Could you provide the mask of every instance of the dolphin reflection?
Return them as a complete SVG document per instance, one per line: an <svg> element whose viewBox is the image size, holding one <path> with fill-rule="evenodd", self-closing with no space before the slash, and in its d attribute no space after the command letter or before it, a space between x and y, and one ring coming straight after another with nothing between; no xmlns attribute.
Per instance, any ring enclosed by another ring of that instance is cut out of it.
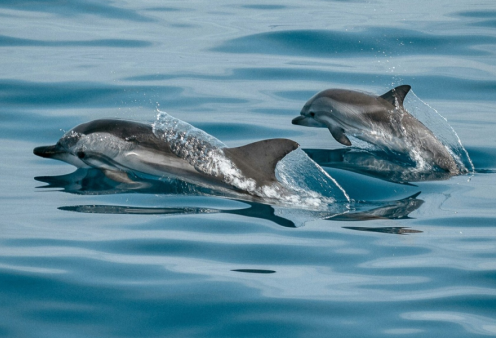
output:
<svg viewBox="0 0 496 338"><path fill-rule="evenodd" d="M350 148L345 148L329 150L317 149L303 149L308 156L322 167L328 167L346 170L395 183L402 183L426 181L439 180L446 180L454 175L446 171L419 171L413 162L409 166L407 161L398 162L386 152L378 150L366 150L352 147Z"/></svg>
<svg viewBox="0 0 496 338"><path fill-rule="evenodd" d="M287 219L274 214L275 209L268 205L243 201L242 202L251 206L249 208L233 209L235 210L227 209L191 207L141 207L127 206L105 205L87 205L65 206L60 207L57 209L61 210L85 213L116 214L153 215L151 214L170 215L205 214L214 213L219 213L232 214L263 219L271 221L283 227L296 227L295 223Z"/></svg>
<svg viewBox="0 0 496 338"><path fill-rule="evenodd" d="M408 215L419 208L425 201L416 198L421 194L419 192L406 198L395 201L391 201L381 204L379 207L362 212L346 213L336 215L331 217L333 220L344 221L359 221L379 219L409 219Z"/></svg>
<svg viewBox="0 0 496 338"><path fill-rule="evenodd" d="M239 202L247 206L239 209L208 208L191 206L183 207L153 207L110 205L84 205L62 206L57 209L61 210L84 213L115 214L150 215L154 214L167 215L205 214L220 213L267 220L283 227L299 227L310 221L317 220L342 221L359 221L387 219L405 219L412 212L420 207L424 201L417 198L420 192L409 197L394 201L367 203L354 202L346 212L339 212L303 210L265 204L243 200L237 200L229 196L221 195L216 191L179 180L169 179L163 179L159 180L140 177L133 178L133 183L117 182L108 178L101 170L81 168L70 174L58 176L35 177L36 180L48 184L37 188L43 189L50 188L58 188L65 192L74 194L93 195L128 193L186 196L209 196L226 197Z"/></svg>
<svg viewBox="0 0 496 338"><path fill-rule="evenodd" d="M417 230L408 228L406 227L378 227L374 228L370 227L343 227L344 229L373 232L380 233L392 234L405 235L415 233L421 233L422 231Z"/></svg>

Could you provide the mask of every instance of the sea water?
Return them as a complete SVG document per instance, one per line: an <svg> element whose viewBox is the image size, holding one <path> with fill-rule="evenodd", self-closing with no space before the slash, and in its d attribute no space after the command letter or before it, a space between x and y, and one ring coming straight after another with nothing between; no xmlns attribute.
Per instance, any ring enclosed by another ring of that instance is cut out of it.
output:
<svg viewBox="0 0 496 338"><path fill-rule="evenodd" d="M496 253L495 174L496 166L495 107L496 7L492 1L442 3L424 0L410 3L342 1L271 2L267 3L129 1L117 2L79 0L68 2L48 1L3 1L0 5L0 53L3 63L0 79L1 194L0 271L0 336L11 337L373 337L395 336L428 337L467 337L496 335ZM32 153L33 147L54 143L75 125L97 118L120 118L152 123L159 108L215 137L230 148L269 138L289 138L297 142L350 197L350 207L333 213L296 209L214 196L186 183L141 177L142 186L134 187L107 179L102 173L36 157ZM474 165L467 175L431 180L372 175L327 165L348 156L326 129L306 128L290 124L308 98L325 88L345 88L381 94L400 84L410 84L416 96L443 116L459 137Z"/></svg>

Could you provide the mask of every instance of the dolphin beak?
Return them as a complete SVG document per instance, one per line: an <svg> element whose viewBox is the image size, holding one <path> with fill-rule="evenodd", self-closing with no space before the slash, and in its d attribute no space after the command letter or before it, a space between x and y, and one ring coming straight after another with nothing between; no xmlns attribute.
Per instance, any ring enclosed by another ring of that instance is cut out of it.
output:
<svg viewBox="0 0 496 338"><path fill-rule="evenodd" d="M62 153L57 145L53 145L49 146L42 146L34 148L33 153L38 156L45 158L53 158L57 155Z"/></svg>
<svg viewBox="0 0 496 338"><path fill-rule="evenodd" d="M292 120L292 124L299 125L301 125L303 120L306 119L304 118L306 117L301 115L297 117Z"/></svg>
<svg viewBox="0 0 496 338"><path fill-rule="evenodd" d="M297 125L305 126L309 127L326 128L326 125L323 124L319 122L313 118L308 116L300 115L292 120L292 124Z"/></svg>

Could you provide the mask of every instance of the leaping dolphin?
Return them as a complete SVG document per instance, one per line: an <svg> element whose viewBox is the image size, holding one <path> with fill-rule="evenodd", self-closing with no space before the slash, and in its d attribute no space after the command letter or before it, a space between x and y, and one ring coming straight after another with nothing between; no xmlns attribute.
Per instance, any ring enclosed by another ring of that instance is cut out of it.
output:
<svg viewBox="0 0 496 338"><path fill-rule="evenodd" d="M269 187L283 190L275 176L275 167L280 160L299 146L296 142L286 139L273 139L260 141L236 148L218 148L198 137L199 130L193 136L185 137L186 133L179 132L174 140L158 137L152 125L118 119L101 119L82 124L67 132L55 145L34 148L34 154L42 157L60 160L74 165L79 168L93 167L103 170L108 177L117 181L130 183L128 172L138 172L156 176L168 175L191 183L231 189L256 195L257 190Z"/></svg>
<svg viewBox="0 0 496 338"><path fill-rule="evenodd" d="M375 145L384 150L410 155L413 160L427 161L454 175L460 174L460 170L453 157L447 149L424 124L408 113L403 106L404 98L411 88L409 85L401 85L380 96L370 95L357 91L338 89L328 89L318 93L307 101L301 111L300 115L292 120L293 124L312 127L328 128L334 138L343 145L350 146L351 142L346 135L350 135Z"/></svg>

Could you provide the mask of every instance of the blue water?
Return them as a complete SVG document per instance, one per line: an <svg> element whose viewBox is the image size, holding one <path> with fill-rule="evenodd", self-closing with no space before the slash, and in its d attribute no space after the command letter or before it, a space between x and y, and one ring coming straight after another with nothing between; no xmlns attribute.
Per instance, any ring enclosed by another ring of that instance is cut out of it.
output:
<svg viewBox="0 0 496 338"><path fill-rule="evenodd" d="M1 168L0 184L0 337L271 337L467 337L496 335L496 114L496 6L492 0L469 2L316 1L267 3L197 2L9 1L0 3L0 107ZM88 120L107 117L153 122L158 108L203 130L232 147L269 138L282 137L296 140L357 201L350 213L326 215L306 214L269 205L205 195L184 183L159 181L137 190L112 181L96 170L78 170L64 163L35 157L32 148L54 143L69 129ZM460 137L476 168L472 174L406 182L337 165L335 160L345 152L325 129L307 128L290 124L308 98L326 88L347 88L382 94L399 84L411 84L415 94L445 117Z"/></svg>

